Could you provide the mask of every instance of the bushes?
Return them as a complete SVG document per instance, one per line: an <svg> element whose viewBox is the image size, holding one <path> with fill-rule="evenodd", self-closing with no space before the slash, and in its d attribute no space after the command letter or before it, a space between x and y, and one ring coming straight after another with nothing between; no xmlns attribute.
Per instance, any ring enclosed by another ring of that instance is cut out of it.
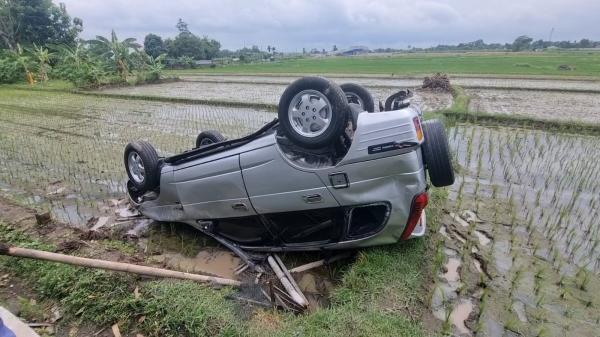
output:
<svg viewBox="0 0 600 337"><path fill-rule="evenodd" d="M96 87L109 84L124 83L131 80L130 76L134 75L134 83L156 82L160 79L164 65L163 66L164 56L150 57L145 52L137 50L134 39L117 40L114 32L111 40L100 37L93 43L89 42L81 43L73 47L69 46L34 46L24 51L19 45L15 51L0 52L0 83L15 83L27 80L31 85L37 80L44 81L50 78L67 80L76 87L85 88Z"/></svg>
<svg viewBox="0 0 600 337"><path fill-rule="evenodd" d="M19 63L16 59L9 54L0 55L0 83L15 83L26 79L26 74L24 69Z"/></svg>

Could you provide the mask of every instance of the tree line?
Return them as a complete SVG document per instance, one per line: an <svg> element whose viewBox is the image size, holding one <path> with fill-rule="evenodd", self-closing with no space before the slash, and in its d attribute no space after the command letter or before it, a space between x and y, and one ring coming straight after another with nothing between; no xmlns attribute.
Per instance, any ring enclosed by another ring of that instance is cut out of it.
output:
<svg viewBox="0 0 600 337"><path fill-rule="evenodd" d="M144 51L149 55L155 57L162 54L166 54L166 65L172 68L180 68L195 67L196 61L203 60L212 60L218 58L238 59L241 62L250 62L269 59L277 54L275 46L267 45L267 51L261 50L258 46L246 47L233 51L225 49L221 50L221 45L219 41L205 37L200 37L189 31L188 24L180 18L175 26L179 32L175 38L168 38L164 39L159 35L151 33L145 36L144 41Z"/></svg>
<svg viewBox="0 0 600 337"><path fill-rule="evenodd" d="M471 42L460 43L453 45L440 44L436 46L427 48L421 48L413 47L409 45L407 49L411 51L423 51L427 52L446 51L466 51L489 50L520 51L537 50L541 50L553 47L564 49L575 49L600 48L600 41L595 41L584 38L578 41L547 41L540 39L536 40L526 35L518 36L512 43L485 43L483 39L479 39ZM383 53L406 51L407 50L388 48L378 48L373 51Z"/></svg>
<svg viewBox="0 0 600 337"><path fill-rule="evenodd" d="M31 83L38 81L45 81L49 78L65 79L78 86L96 86L131 81L138 83L159 80L162 69L166 66L173 68L185 68L194 67L202 60L221 59L220 63L227 63L229 59L241 62L252 62L271 59L278 54L275 46L268 45L266 52L255 46L234 51L222 50L220 42L205 36L199 36L191 32L187 23L180 18L175 25L178 33L174 38L163 38L155 34L146 34L142 46L133 38L119 39L113 30L109 37L98 36L94 39L86 40L78 37L83 30L83 21L79 18L71 18L64 3L55 4L50 0L0 0L0 83L11 83L26 80Z"/></svg>

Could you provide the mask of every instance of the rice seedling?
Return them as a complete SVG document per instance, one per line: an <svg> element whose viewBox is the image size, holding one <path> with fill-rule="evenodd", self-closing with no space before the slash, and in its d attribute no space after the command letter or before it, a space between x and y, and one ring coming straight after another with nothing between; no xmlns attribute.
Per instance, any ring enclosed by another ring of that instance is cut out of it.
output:
<svg viewBox="0 0 600 337"><path fill-rule="evenodd" d="M126 177L122 162L122 150L126 143L133 140L144 139L153 143L161 155L169 155L193 148L196 134L203 130L216 129L231 138L246 135L274 118L275 114L262 110L221 106L176 104L88 97L63 93L41 93L18 90L3 89L0 110L0 160L3 164L0 173L0 184L6 184L5 193L11 194L20 189L36 197L29 203L33 206L51 209L55 217L65 222L81 225L91 216L105 211L107 199L123 197Z"/></svg>
<svg viewBox="0 0 600 337"><path fill-rule="evenodd" d="M579 266L583 266L597 273L600 255L597 216L598 210L589 206L599 204L600 188L600 162L591 160L582 160L582 158L594 158L600 155L597 145L598 137L567 134L553 134L541 131L505 128L488 128L469 125L458 125L453 132L454 137L450 138L451 149L457 153L456 157L459 165L465 169L461 182L454 187L457 197L457 205L462 206L465 202L465 193L475 193L472 198L477 200L484 189L491 188L491 198L486 203L492 207L494 223L505 220L515 232L521 223L527 230L529 244L534 240L531 236L534 231L540 231L544 237L553 242L553 260L560 256ZM504 200L508 210L500 210L496 205L499 200ZM511 241L515 241L520 234L513 234Z"/></svg>

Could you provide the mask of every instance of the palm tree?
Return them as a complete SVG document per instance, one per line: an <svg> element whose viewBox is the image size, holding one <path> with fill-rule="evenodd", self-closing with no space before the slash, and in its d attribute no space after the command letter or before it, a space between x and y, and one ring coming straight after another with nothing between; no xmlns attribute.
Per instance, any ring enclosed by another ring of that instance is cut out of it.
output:
<svg viewBox="0 0 600 337"><path fill-rule="evenodd" d="M89 41L90 45L102 56L107 58L112 61L115 65L118 73L123 80L126 80L127 76L129 73L129 66L131 54L131 50L136 52L142 47L136 42L136 38L128 38L122 41L119 41L114 30L112 31L110 40L101 36L97 36L95 40Z"/></svg>

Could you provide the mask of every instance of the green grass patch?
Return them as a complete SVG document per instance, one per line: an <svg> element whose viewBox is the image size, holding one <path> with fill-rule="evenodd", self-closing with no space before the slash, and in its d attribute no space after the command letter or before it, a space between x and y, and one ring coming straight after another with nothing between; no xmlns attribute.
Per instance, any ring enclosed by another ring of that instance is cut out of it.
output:
<svg viewBox="0 0 600 337"><path fill-rule="evenodd" d="M454 53L428 53L374 56L307 58L285 60L267 63L248 64L190 70L171 71L167 73L177 74L192 73L278 73L323 74L333 73L344 74L367 74L404 75L427 74L438 72L454 74L520 75L573 76L600 76L600 53L595 51L570 51L566 52L528 52L520 53L508 52ZM560 70L559 65L567 64L575 68L568 71ZM530 66L521 66L526 64Z"/></svg>
<svg viewBox="0 0 600 337"><path fill-rule="evenodd" d="M522 115L513 115L497 113L495 114L490 113L474 112L459 113L452 111L443 111L442 113L450 124L458 122L467 122L480 125L495 126L507 126L528 129L534 129L546 131L551 131L564 133L583 134L598 136L600 135L600 124L596 124L574 121L565 121L541 119Z"/></svg>
<svg viewBox="0 0 600 337"><path fill-rule="evenodd" d="M240 336L244 334L244 324L235 314L235 303L225 299L225 295L231 292L230 288L220 291L188 281L184 282L178 281L162 281L148 283L144 288L143 314L145 318L142 324L142 329L152 336Z"/></svg>
<svg viewBox="0 0 600 337"><path fill-rule="evenodd" d="M22 83L7 85L2 85L5 87L25 89L51 90L70 90L75 89L75 86L71 83L67 81L59 80L51 80L46 82L39 82L33 85L30 85L24 82Z"/></svg>
<svg viewBox="0 0 600 337"><path fill-rule="evenodd" d="M134 255L138 250L138 249L134 244L127 242L122 241L120 240L109 239L105 240L98 241L105 249L110 250L115 250L120 252L126 255Z"/></svg>
<svg viewBox="0 0 600 337"><path fill-rule="evenodd" d="M430 236L393 245L369 248L360 252L357 261L345 272L340 284L331 296L332 307L319 309L314 313L299 316L281 315L277 328L267 332L273 336L338 336L342 337L353 336L424 336L429 335L418 318L422 310L426 310L422 303L423 298L428 298L426 284L433 255L432 249L427 248L432 244ZM429 232L436 231L442 216L442 207L448 194L445 189L430 190L430 204L427 209ZM251 322L252 335L264 335L264 321Z"/></svg>
<svg viewBox="0 0 600 337"><path fill-rule="evenodd" d="M131 319L137 304L134 298L131 285L133 280L131 276L115 274L97 270L89 270L79 267L30 259L7 257L1 256L0 261L2 267L28 282L42 299L51 299L59 301L67 315L102 325L119 321L126 321ZM0 224L0 241L21 247L43 250L52 251L55 247L31 238L25 234L7 225Z"/></svg>
<svg viewBox="0 0 600 337"><path fill-rule="evenodd" d="M66 322L79 322L84 321L104 326L118 322L124 331L135 326L149 336L264 336L265 330L254 320L247 321L238 311L237 303L224 299L234 290L225 288L219 290L195 283L165 280L142 283L131 275L94 270L35 260L6 257L0 257L0 266L24 280L34 288L40 298L57 301L64 309ZM389 336L426 336L426 331L418 319L412 319L407 310L418 313L422 308L421 300L425 295L426 290L424 286L430 261L429 239L425 238L387 246L370 248L360 252L358 260L348 268L342 279L341 284L331 296L332 307L319 309L315 312L299 316L278 312L272 313L279 323L272 336L346 336L350 330L354 336L368 335ZM11 226L0 224L0 241L18 246L52 251L55 247L32 238ZM428 211L428 221L435 231L435 225L440 219L441 207L445 199L445 189L436 189L431 192L431 201ZM140 289L141 297L137 300L132 292L137 285Z"/></svg>
<svg viewBox="0 0 600 337"><path fill-rule="evenodd" d="M217 290L200 284L189 282L177 282L165 280L141 283L133 275L81 268L68 265L36 260L0 256L0 267L27 282L41 299L53 300L59 303L65 313L65 322L87 322L102 326L118 323L124 331L135 325L141 317L146 317L138 327L148 336L234 336L242 334L240 321L235 326L233 304L225 301L224 297L232 291L228 288ZM55 247L37 240L10 226L0 223L0 242L27 248L52 251ZM140 287L141 297L137 300L133 294L136 285Z"/></svg>

